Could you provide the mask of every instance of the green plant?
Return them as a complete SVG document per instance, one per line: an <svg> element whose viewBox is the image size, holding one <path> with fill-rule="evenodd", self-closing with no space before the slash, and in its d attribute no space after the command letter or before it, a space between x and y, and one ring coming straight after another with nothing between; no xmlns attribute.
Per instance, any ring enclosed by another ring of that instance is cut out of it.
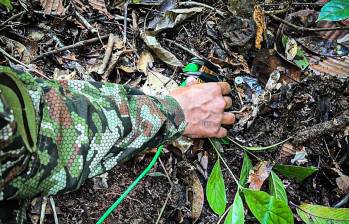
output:
<svg viewBox="0 0 349 224"><path fill-rule="evenodd" d="M325 4L322 8L319 15L318 20L319 21L323 20L330 21L338 21L343 20L349 18L349 0L331 0L331 1Z"/></svg>
<svg viewBox="0 0 349 224"><path fill-rule="evenodd" d="M298 182L302 181L318 170L316 167L304 167L278 164L273 167L268 179L269 183L269 193L263 191L246 188L250 172L253 167L252 161L249 159L248 153L252 155L258 160L261 160L250 151L259 152L262 150L268 150L281 144L279 143L266 147L247 147L242 145L230 138L228 139L245 151L239 181L235 176L219 152L222 147L219 140L215 139L209 139L212 145L217 154L218 158L213 168L206 187L206 194L209 204L213 211L221 217L220 220L225 217L224 224L245 224L244 201L251 212L260 223L265 224L290 224L294 223L293 214L288 204L287 192L284 185L277 172L288 178L292 178ZM295 207L300 218L307 224L325 224L329 223L340 224L349 223L349 209L341 209L331 208L317 205L304 204ZM227 208L226 192L223 175L221 167L222 162L234 180L238 187L232 205ZM244 198L241 197L243 194Z"/></svg>
<svg viewBox="0 0 349 224"><path fill-rule="evenodd" d="M11 0L0 0L0 5L1 5L11 10L12 9Z"/></svg>

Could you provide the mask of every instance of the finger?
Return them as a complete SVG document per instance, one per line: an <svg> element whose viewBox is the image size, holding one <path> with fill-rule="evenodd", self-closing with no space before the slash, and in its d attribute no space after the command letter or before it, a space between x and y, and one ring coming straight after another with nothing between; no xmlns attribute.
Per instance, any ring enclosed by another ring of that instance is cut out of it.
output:
<svg viewBox="0 0 349 224"><path fill-rule="evenodd" d="M218 132L215 136L211 136L213 137L220 138L226 137L228 133L227 129L223 128L220 128Z"/></svg>
<svg viewBox="0 0 349 224"><path fill-rule="evenodd" d="M194 85L199 84L199 82L195 77L189 76L186 80L186 86L190 86Z"/></svg>
<svg viewBox="0 0 349 224"><path fill-rule="evenodd" d="M226 95L230 93L231 91L231 86L226 82L219 82L218 84L220 85L222 93L222 95Z"/></svg>
<svg viewBox="0 0 349 224"><path fill-rule="evenodd" d="M229 125L235 123L235 115L231 113L227 112L226 111L223 115L221 124L222 123L223 124Z"/></svg>
<svg viewBox="0 0 349 224"><path fill-rule="evenodd" d="M224 97L225 103L226 101L225 109L230 109L228 108L232 107L232 102L233 104L231 97Z"/></svg>

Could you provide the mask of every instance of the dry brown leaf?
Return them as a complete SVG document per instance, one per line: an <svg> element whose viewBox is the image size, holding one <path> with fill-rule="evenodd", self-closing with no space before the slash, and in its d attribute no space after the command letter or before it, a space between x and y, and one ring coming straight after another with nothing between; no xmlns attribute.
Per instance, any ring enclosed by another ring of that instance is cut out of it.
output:
<svg viewBox="0 0 349 224"><path fill-rule="evenodd" d="M63 0L40 0L41 6L43 7L44 11L44 13L50 15L48 14L54 13L58 15L63 15L65 14L65 10L63 4Z"/></svg>
<svg viewBox="0 0 349 224"><path fill-rule="evenodd" d="M93 7L92 8L107 16L109 19L113 18L113 17L108 11L104 0L89 0L89 4Z"/></svg>
<svg viewBox="0 0 349 224"><path fill-rule="evenodd" d="M158 58L167 64L172 66L175 67L183 67L183 64L178 60L176 56L169 51L163 48L157 40L155 36L153 36L148 33L143 33L142 36L143 39L146 44L154 53L157 57Z"/></svg>
<svg viewBox="0 0 349 224"><path fill-rule="evenodd" d="M349 177L345 175L341 175L340 177L336 178L336 182L338 187L341 191L344 194L349 193Z"/></svg>
<svg viewBox="0 0 349 224"><path fill-rule="evenodd" d="M192 213L192 219L193 223L197 222L197 221L200 217L202 212L204 201L204 193L203 188L199 179L194 173L193 177L192 178L192 187L193 195L191 203Z"/></svg>
<svg viewBox="0 0 349 224"><path fill-rule="evenodd" d="M31 56L26 46L19 42L15 40L13 40L4 36L0 36L0 43L4 44L5 46L6 51L16 58L21 61L25 64L30 64L30 56Z"/></svg>
<svg viewBox="0 0 349 224"><path fill-rule="evenodd" d="M327 74L343 78L349 77L349 56L347 56L336 58L328 57L324 59L322 57L314 55L306 55L308 59L310 64L309 67L315 74L320 75Z"/></svg>
<svg viewBox="0 0 349 224"><path fill-rule="evenodd" d="M249 188L255 190L260 190L265 180L268 178L272 168L270 162L265 161L261 161L250 171L249 180L248 178Z"/></svg>
<svg viewBox="0 0 349 224"><path fill-rule="evenodd" d="M256 29L256 33L255 46L257 49L261 49L261 43L262 43L264 38L263 37L265 30L266 30L265 17L263 9L258 5L255 5L253 14L253 18L255 22L257 27Z"/></svg>
<svg viewBox="0 0 349 224"><path fill-rule="evenodd" d="M148 75L148 70L149 66L152 66L152 64L154 61L154 59L152 55L149 51L144 51L140 56L139 61L138 59L137 67L138 71L142 72L146 75Z"/></svg>
<svg viewBox="0 0 349 224"><path fill-rule="evenodd" d="M294 155L295 155L296 151L295 147L291 144L290 143L287 143L283 144L283 145L280 151L280 156L281 158L290 157Z"/></svg>
<svg viewBox="0 0 349 224"><path fill-rule="evenodd" d="M159 72L151 70L148 75L145 84L143 85L142 90L145 94L153 96L158 96L162 95L163 96L168 95L170 91L175 89L178 88L178 84L174 81L167 77L163 75Z"/></svg>

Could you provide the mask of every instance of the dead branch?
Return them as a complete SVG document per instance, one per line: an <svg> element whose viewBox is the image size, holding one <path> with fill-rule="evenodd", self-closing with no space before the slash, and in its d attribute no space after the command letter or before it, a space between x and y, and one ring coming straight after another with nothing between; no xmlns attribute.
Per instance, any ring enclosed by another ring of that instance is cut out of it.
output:
<svg viewBox="0 0 349 224"><path fill-rule="evenodd" d="M11 17L3 22L3 23L0 24L0 27L3 27L4 26L9 22L19 17L25 13L26 13L26 11L22 11L22 12L16 14Z"/></svg>
<svg viewBox="0 0 349 224"><path fill-rule="evenodd" d="M296 145L300 145L306 142L320 137L326 134L335 133L341 131L347 126L349 125L349 110L347 110L337 117L332 119L332 120L321 123L315 125L300 131L293 137L293 143Z"/></svg>
<svg viewBox="0 0 349 224"><path fill-rule="evenodd" d="M185 51L193 56L198 58L202 59L204 58L197 53L178 43L172 40L166 38L162 38L166 41L170 43L175 45L182 50Z"/></svg>
<svg viewBox="0 0 349 224"><path fill-rule="evenodd" d="M271 18L288 26L299 31L305 31L316 32L325 31L342 30L349 30L349 26L338 27L326 28L313 28L303 27L296 25L293 24L270 13L265 12L267 13L265 14L271 17Z"/></svg>
<svg viewBox="0 0 349 224"><path fill-rule="evenodd" d="M100 40L104 40L108 38L110 36L108 35L102 35L104 36L97 37L82 41L77 42L77 43L60 48L55 50L49 51L38 56L33 60L37 60L50 55L58 53L64 51L74 48L78 48L84 46L88 44L91 44L99 41Z"/></svg>
<svg viewBox="0 0 349 224"><path fill-rule="evenodd" d="M210 9L214 11L219 15L222 17L226 16L225 15L225 13L211 6L207 5L206 4L192 1L188 1L186 2L180 2L179 5L182 6L197 6L204 7Z"/></svg>
<svg viewBox="0 0 349 224"><path fill-rule="evenodd" d="M97 29L92 26L77 10L75 10L75 14L76 16L85 27L92 33L97 33Z"/></svg>
<svg viewBox="0 0 349 224"><path fill-rule="evenodd" d="M109 36L109 37L105 53L102 63L97 72L99 75L103 74L107 66L110 59L110 57L112 53L113 48L115 40L115 35L111 33Z"/></svg>

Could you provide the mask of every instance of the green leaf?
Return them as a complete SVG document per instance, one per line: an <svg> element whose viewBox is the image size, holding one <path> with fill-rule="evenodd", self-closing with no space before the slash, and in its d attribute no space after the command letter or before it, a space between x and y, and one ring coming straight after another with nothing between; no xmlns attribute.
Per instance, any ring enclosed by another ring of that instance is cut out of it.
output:
<svg viewBox="0 0 349 224"><path fill-rule="evenodd" d="M251 170L253 166L251 160L249 158L247 153L245 153L243 159L243 163L240 175L239 182L243 187L245 186L248 180L250 170Z"/></svg>
<svg viewBox="0 0 349 224"><path fill-rule="evenodd" d="M301 69L304 70L309 66L309 62L307 58L304 53L304 51L300 48L298 48L297 53L294 59L293 60L296 65Z"/></svg>
<svg viewBox="0 0 349 224"><path fill-rule="evenodd" d="M318 19L318 21L322 20L333 21L338 21L346 19L349 17L349 1L347 0L332 0L323 6L320 12Z"/></svg>
<svg viewBox="0 0 349 224"><path fill-rule="evenodd" d="M215 164L208 180L208 182L206 188L206 194L209 205L216 214L221 215L225 212L226 206L226 197L225 186L222 171L221 172L220 160L218 159Z"/></svg>
<svg viewBox="0 0 349 224"><path fill-rule="evenodd" d="M269 177L269 190L271 195L276 197L276 198L281 200L287 203L288 203L287 195L285 189L285 187L282 181L277 175L275 172L271 171L271 175Z"/></svg>
<svg viewBox="0 0 349 224"><path fill-rule="evenodd" d="M256 191L248 189L244 189L243 191L246 201L246 202L254 216L255 216L260 223L265 224L293 224L294 222L293 215L291 210L287 204L283 201L262 191Z"/></svg>
<svg viewBox="0 0 349 224"><path fill-rule="evenodd" d="M312 166L308 167L295 166L289 165L276 165L272 168L277 171L283 175L290 178L294 179L298 182L301 182L306 178L311 175L318 170L317 168Z"/></svg>
<svg viewBox="0 0 349 224"><path fill-rule="evenodd" d="M11 4L11 0L0 0L0 5L2 5L11 10L13 8Z"/></svg>
<svg viewBox="0 0 349 224"><path fill-rule="evenodd" d="M226 137L222 138L221 139L220 137L219 142L224 145L228 145L230 142L228 138Z"/></svg>
<svg viewBox="0 0 349 224"><path fill-rule="evenodd" d="M235 196L232 208L229 211L228 215L226 216L224 224L244 224L245 220L244 209L243 203L240 195L238 191Z"/></svg>
<svg viewBox="0 0 349 224"><path fill-rule="evenodd" d="M303 204L297 208L297 213L306 224L345 224L349 223L349 209L347 208L333 208L316 205L307 204Z"/></svg>

